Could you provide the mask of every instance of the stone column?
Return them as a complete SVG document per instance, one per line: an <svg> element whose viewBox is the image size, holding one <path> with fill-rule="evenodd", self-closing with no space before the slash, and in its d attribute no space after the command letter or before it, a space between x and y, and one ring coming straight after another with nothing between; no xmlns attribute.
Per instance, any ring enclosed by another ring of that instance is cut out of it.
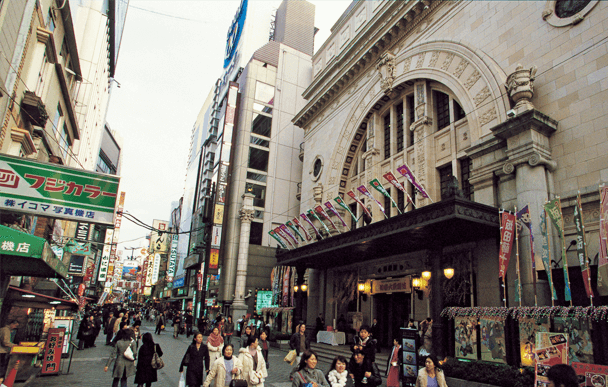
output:
<svg viewBox="0 0 608 387"><path fill-rule="evenodd" d="M235 297L232 306L232 316L238 316L246 315L248 308L244 300L245 295L247 275L248 255L251 224L254 213L253 203L254 195L250 193L246 193L242 196L243 200L243 206L240 210L241 226L239 248L237 263L235 290Z"/></svg>
<svg viewBox="0 0 608 387"><path fill-rule="evenodd" d="M415 146L414 150L415 164L410 166L415 174L417 180L426 190L429 196L433 197L436 190L432 181L434 177L434 169L433 164L427 161L431 160L434 153L434 137L429 135L433 129L432 120L429 116L429 112L432 112L431 99L429 95L430 91L427 87L426 82L415 83L415 113L416 121L410 125L410 130L414 131L414 136ZM422 197L422 195L416 194L416 208L432 203L431 201Z"/></svg>

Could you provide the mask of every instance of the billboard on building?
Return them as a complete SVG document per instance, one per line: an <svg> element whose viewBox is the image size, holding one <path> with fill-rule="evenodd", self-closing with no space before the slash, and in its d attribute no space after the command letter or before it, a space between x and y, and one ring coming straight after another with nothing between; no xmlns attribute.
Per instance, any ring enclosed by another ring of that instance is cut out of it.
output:
<svg viewBox="0 0 608 387"><path fill-rule="evenodd" d="M92 223L112 225L114 221L114 212L118 194L119 177L66 167L60 165L39 162L28 159L4 155L0 155L0 209L15 212L29 213L34 215Z"/></svg>
<svg viewBox="0 0 608 387"><path fill-rule="evenodd" d="M154 229L151 233L150 248L150 252L155 253L165 253L165 254L169 252L169 245L170 235L167 233L169 229L169 221L158 220L154 219L153 222L153 227Z"/></svg>

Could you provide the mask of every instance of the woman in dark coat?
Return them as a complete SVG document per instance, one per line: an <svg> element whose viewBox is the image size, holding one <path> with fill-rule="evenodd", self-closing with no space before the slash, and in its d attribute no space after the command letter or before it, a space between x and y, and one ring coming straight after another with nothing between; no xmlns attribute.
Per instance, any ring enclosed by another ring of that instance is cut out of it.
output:
<svg viewBox="0 0 608 387"><path fill-rule="evenodd" d="M204 378L204 371L205 369L207 374L209 371L210 360L208 348L203 342L203 334L196 332L192 343L188 348L184 356L180 365L179 372L182 373L184 366L187 366L186 379L186 386L191 387L199 387L203 384ZM203 367L203 360L204 362L204 369Z"/></svg>
<svg viewBox="0 0 608 387"><path fill-rule="evenodd" d="M154 343L152 334L148 332L143 335L142 341L142 345L139 352L135 382L139 387L144 387L142 386L151 387L152 383L157 381L157 370L153 368L151 364L155 350L159 357L163 355L160 345Z"/></svg>

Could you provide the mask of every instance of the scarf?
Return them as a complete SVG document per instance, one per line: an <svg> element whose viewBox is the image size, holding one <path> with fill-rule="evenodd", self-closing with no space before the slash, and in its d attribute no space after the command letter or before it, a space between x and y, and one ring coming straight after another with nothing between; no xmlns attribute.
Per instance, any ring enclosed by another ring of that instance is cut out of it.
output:
<svg viewBox="0 0 608 387"><path fill-rule="evenodd" d="M232 358L232 356L228 357L224 355L224 359L227 360L231 360Z"/></svg>
<svg viewBox="0 0 608 387"><path fill-rule="evenodd" d="M207 343L213 345L211 346L217 347L221 346L223 343L223 338L218 334L211 333L208 338Z"/></svg>
<svg viewBox="0 0 608 387"><path fill-rule="evenodd" d="M331 387L343 387L347 384L348 371L345 369L342 373L338 373L338 371L334 369L328 373L328 377L327 379L330 384Z"/></svg>

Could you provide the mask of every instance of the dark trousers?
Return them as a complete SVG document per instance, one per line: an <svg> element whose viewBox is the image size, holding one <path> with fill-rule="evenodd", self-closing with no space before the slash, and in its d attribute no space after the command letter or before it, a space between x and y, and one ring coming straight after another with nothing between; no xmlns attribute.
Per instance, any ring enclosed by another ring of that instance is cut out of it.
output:
<svg viewBox="0 0 608 387"><path fill-rule="evenodd" d="M121 387L127 387L127 378L125 377L123 378L114 378L113 380L112 387L118 387L119 385L119 380L121 384Z"/></svg>
<svg viewBox="0 0 608 387"><path fill-rule="evenodd" d="M187 339L191 334L192 336L192 324L186 324L186 333Z"/></svg>
<svg viewBox="0 0 608 387"><path fill-rule="evenodd" d="M106 334L106 345L110 345L111 343L111 341L113 337L113 333L111 330L110 332Z"/></svg>
<svg viewBox="0 0 608 387"><path fill-rule="evenodd" d="M8 365L10 358L10 354L8 353L0 353L0 377L4 378L5 375L7 371Z"/></svg>

